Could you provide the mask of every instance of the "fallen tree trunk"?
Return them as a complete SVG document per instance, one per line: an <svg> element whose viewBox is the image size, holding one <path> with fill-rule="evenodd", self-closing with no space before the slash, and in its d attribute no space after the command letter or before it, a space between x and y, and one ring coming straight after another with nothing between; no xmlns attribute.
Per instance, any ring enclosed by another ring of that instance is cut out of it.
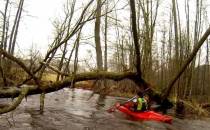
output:
<svg viewBox="0 0 210 130"><path fill-rule="evenodd" d="M119 81L125 79L129 79L135 82L137 85L142 91L147 90L146 93L150 96L151 100L157 102L161 107L157 110L165 112L168 108L169 109L173 106L168 99L162 100L160 94L153 90L150 86L144 79L140 78L138 74L134 72L117 73L111 72L106 72L103 71L99 72L89 72L77 74L73 76L74 75L70 75L69 77L62 81L58 81L53 83L46 84L42 84L42 86L28 86L30 85L24 86L24 85L20 88L14 87L0 88L0 98L13 98L19 96L23 87L26 87L28 90L28 92L26 96L29 95L40 94L44 93L48 93L57 91L66 87L70 87L72 81L76 82L88 80L105 79L110 79L115 81Z"/></svg>
<svg viewBox="0 0 210 130"><path fill-rule="evenodd" d="M27 86L27 87L29 90L27 95L40 94L44 92L47 93L53 92L70 86L73 78L74 83L75 82L89 80L93 80L101 78L102 79L111 79L117 81L122 80L127 78L133 80L137 80L137 74L133 72L119 73L109 72L105 72L101 71L103 72L93 72L81 73L74 76L72 76L70 75L69 77L62 81L58 81L54 83L40 86ZM21 92L21 88L13 87L9 87L5 88L0 88L0 98L13 98L18 96ZM140 83L140 79L138 82ZM142 80L143 82L143 79Z"/></svg>
<svg viewBox="0 0 210 130"><path fill-rule="evenodd" d="M58 81L50 84L51 83L40 86L25 86L30 89L27 95L40 94L44 92L44 93L48 93L56 91L70 86L72 81L76 82L89 80L102 79L110 79L116 81L122 80L125 79L129 79L133 81L141 88L145 90L146 89L150 86L149 85L144 79L139 78L139 76L134 72L129 72L121 73L109 72L102 71L98 72L89 72L77 74L75 76L71 75L69 77L62 81ZM21 88L13 87L8 87L6 88L0 88L0 98L12 98L16 97L20 94L21 90ZM151 94L155 93L152 89L151 87L147 92L148 92ZM23 85L22 87L24 87Z"/></svg>

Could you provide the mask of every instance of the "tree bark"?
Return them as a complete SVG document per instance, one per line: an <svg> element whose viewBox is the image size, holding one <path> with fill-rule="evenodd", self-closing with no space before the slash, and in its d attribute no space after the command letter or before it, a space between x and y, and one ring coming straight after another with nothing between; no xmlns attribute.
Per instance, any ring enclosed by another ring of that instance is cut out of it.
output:
<svg viewBox="0 0 210 130"><path fill-rule="evenodd" d="M177 20L176 5L176 1L174 0L172 0L172 10L174 21L174 25L175 39L175 56L176 64L179 65L178 63L179 53L179 48L178 44L179 46L178 33L178 29Z"/></svg>
<svg viewBox="0 0 210 130"><path fill-rule="evenodd" d="M100 24L101 8L101 0L97 0L97 9L96 13L95 28L95 39L96 49L95 47L96 51L96 55L97 69L99 70L103 70L103 63L102 52L101 48L100 33Z"/></svg>
<svg viewBox="0 0 210 130"><path fill-rule="evenodd" d="M100 78L107 79L111 79L117 81L122 80L127 78L133 80L133 81L135 80L139 82L141 82L141 80L136 80L139 78L136 78L137 74L133 72L120 73L108 72L103 71L99 72L93 72L79 73L75 75L69 75L66 79L62 81L58 81L54 83L45 85L43 84L40 86L30 86L26 88L29 88L29 91L27 95L39 94L44 93L42 92L48 93L52 92L57 91L66 87L69 87L71 84L73 78L75 83L76 82L88 80L94 80ZM0 88L0 98L12 98L16 97L21 93L21 89L19 88L10 87L8 88Z"/></svg>
<svg viewBox="0 0 210 130"><path fill-rule="evenodd" d="M140 51L138 39L138 36L136 22L136 13L135 4L135 0L130 0L131 17L132 22L131 27L132 25L132 33L135 47L136 59L136 67L137 73L139 76L140 78L142 74L141 70L141 66Z"/></svg>
<svg viewBox="0 0 210 130"><path fill-rule="evenodd" d="M5 31L6 27L7 22L6 24L7 18L7 12L9 1L10 0L7 0L5 6L5 8L3 16L3 24L2 33L1 44L1 48L3 48L5 40L7 39L5 39L6 29Z"/></svg>
<svg viewBox="0 0 210 130"><path fill-rule="evenodd" d="M108 68L107 63L107 33L108 29L107 31L108 25L108 13L107 15L108 11L108 1L106 1L106 10L105 14L106 12L105 17L105 27L104 40L105 38L104 45L105 45L104 52L104 69L106 72Z"/></svg>

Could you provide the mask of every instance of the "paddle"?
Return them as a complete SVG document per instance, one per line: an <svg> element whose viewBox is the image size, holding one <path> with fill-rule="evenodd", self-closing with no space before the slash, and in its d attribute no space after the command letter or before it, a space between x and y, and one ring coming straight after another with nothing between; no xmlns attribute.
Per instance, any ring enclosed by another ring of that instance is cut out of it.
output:
<svg viewBox="0 0 210 130"><path fill-rule="evenodd" d="M137 95L135 95L135 96L126 101L122 103L116 102L118 103L115 103L112 107L107 110L109 113L114 112L118 107L127 103L131 101L136 98L137 98Z"/></svg>

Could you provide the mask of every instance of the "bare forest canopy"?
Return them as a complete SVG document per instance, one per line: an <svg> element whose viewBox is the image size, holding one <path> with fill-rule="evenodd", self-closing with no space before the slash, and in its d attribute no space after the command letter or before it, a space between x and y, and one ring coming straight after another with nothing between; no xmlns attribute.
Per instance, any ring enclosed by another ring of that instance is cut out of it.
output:
<svg viewBox="0 0 210 130"><path fill-rule="evenodd" d="M41 104L40 109L43 110L44 104L44 94L56 91L65 87L73 86L76 82L92 80L111 80L118 81L128 79L134 82L142 90L147 90L150 88L148 92L151 96L159 95L161 99L160 102L165 101L170 95L177 98L184 99L200 95L206 95L210 96L209 92L210 88L209 39L210 29L209 25L207 0L197 0L191 5L188 0L182 2L175 0L168 1L164 0L126 0L122 1L118 0L88 0L82 3L78 0L66 0L61 18L56 18L53 23L54 29L54 37L51 43L45 43L50 45L44 56L42 56L39 51L31 49L30 54L23 58L16 54L17 47L17 43L20 48L24 44L17 41L20 26L24 26L22 16L26 13L24 9L25 0L5 0L0 2L3 7L0 11L0 98L11 98L18 97L11 105L0 109L0 114L14 110L21 102L25 96L35 94L41 94L40 99ZM81 59L82 51L80 51L84 44L87 46L93 46L94 51L89 51L88 55ZM54 80L45 78L51 75L55 76ZM164 2L169 3L166 8ZM178 8L182 5L184 5L183 9ZM33 84L31 87L24 84ZM90 34L91 30L94 33ZM110 87L105 85L108 89Z"/></svg>

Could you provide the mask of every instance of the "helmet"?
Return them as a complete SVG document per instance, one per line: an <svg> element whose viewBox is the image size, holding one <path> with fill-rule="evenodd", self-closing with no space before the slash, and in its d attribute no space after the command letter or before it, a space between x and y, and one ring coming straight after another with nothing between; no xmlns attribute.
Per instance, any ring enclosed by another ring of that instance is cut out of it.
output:
<svg viewBox="0 0 210 130"><path fill-rule="evenodd" d="M144 94L140 91L136 94L140 97L143 97Z"/></svg>
<svg viewBox="0 0 210 130"><path fill-rule="evenodd" d="M143 97L144 98L147 100L149 100L149 95L148 94L144 94Z"/></svg>

